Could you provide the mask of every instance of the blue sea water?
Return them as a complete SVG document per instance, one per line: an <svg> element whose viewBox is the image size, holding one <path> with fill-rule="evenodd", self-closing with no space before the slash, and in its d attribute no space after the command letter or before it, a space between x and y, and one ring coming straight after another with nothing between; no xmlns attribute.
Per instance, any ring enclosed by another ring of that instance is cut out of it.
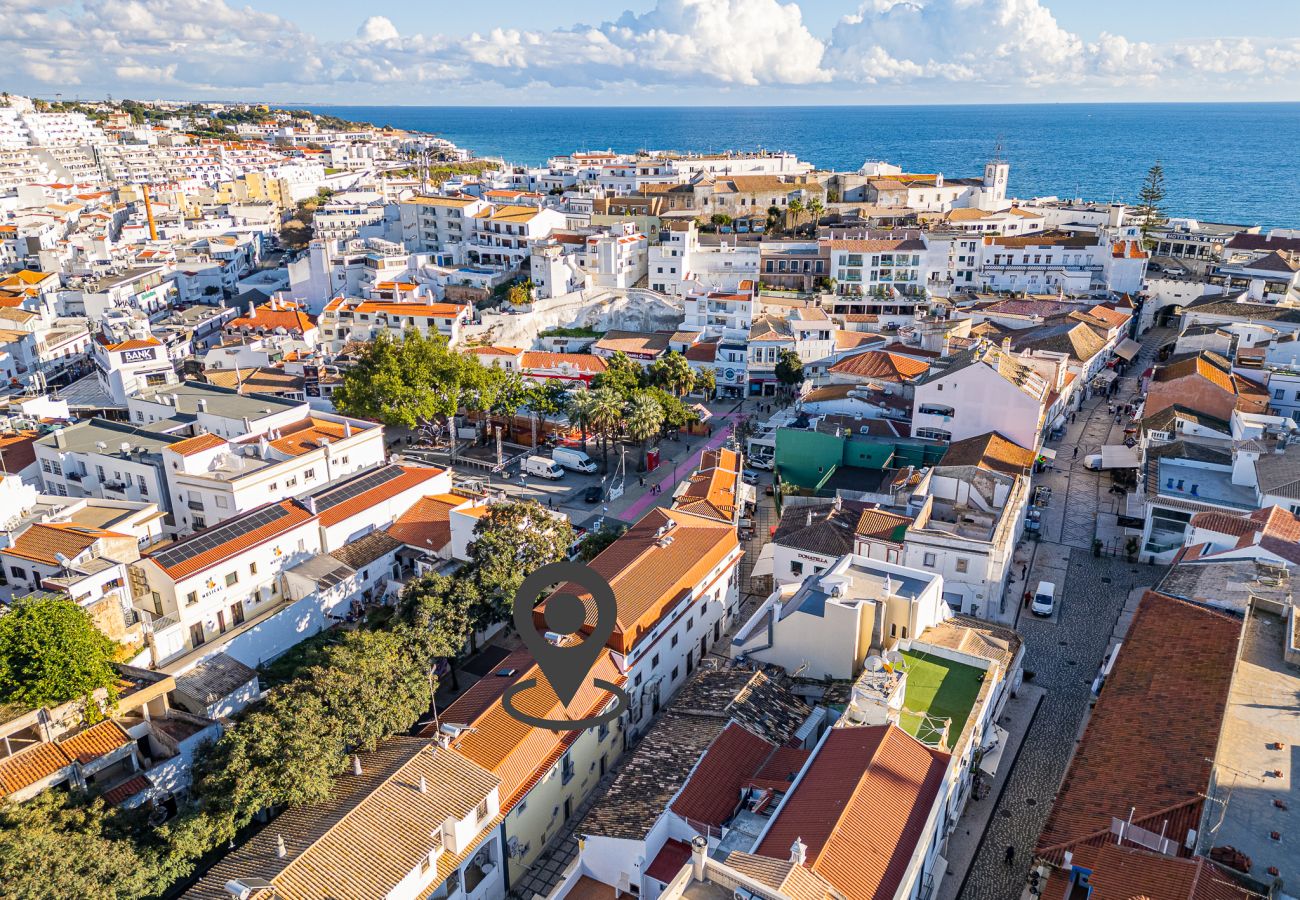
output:
<svg viewBox="0 0 1300 900"><path fill-rule="evenodd" d="M495 107L307 106L312 110L376 124L436 133L476 153L537 165L552 155L582 149L713 151L763 148L788 150L824 169L855 170L867 159L884 159L914 172L941 172L952 177L978 175L998 144L1011 166L1011 194L1023 197L1052 195L1099 200L1133 200L1149 166L1158 159L1165 168L1168 213L1213 221L1300 228L1300 103L1205 104L1063 104L1039 105L794 107Z"/></svg>

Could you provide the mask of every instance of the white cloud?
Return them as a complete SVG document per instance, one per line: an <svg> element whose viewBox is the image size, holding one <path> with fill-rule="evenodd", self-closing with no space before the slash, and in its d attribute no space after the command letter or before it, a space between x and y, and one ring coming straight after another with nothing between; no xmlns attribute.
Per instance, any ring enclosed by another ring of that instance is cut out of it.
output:
<svg viewBox="0 0 1300 900"><path fill-rule="evenodd" d="M1107 31L1088 41L1062 27L1040 0L867 0L852 8L824 39L810 32L795 0L659 0L645 13L626 12L613 21L542 30L502 27L466 36L403 33L383 15L365 17L351 40L324 42L286 18L219 0L85 0L52 5L35 0L10 0L0 6L0 51L8 66L0 75L6 89L48 93L75 85L84 93L131 92L175 96L309 96L372 101L426 99L433 93L467 102L525 100L537 91L549 97L676 92L707 100L714 96L780 101L783 95L830 100L870 85L875 95L894 89L933 100L990 101L1101 92L1127 98L1129 89L1199 90L1203 97L1235 92L1248 97L1261 86L1282 94L1300 87L1300 39L1233 36L1156 45Z"/></svg>

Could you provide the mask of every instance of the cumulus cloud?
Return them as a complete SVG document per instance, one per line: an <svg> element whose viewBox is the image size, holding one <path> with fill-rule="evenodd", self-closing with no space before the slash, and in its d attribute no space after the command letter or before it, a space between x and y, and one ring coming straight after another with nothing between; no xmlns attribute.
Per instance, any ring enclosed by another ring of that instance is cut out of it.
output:
<svg viewBox="0 0 1300 900"><path fill-rule="evenodd" d="M1232 37L1152 44L1107 31L1088 41L1062 27L1040 0L860 0L825 37L810 33L796 0L658 0L648 12L626 12L612 21L536 31L504 27L467 35L402 33L385 15L367 16L349 40L322 42L297 22L251 7L237 7L223 0L83 0L51 5L40 0L10 0L0 6L0 79L8 89L47 93L74 85L88 93L129 90L173 96L235 95L336 97L361 100L420 99L435 91L471 99L500 100L502 88L524 100L535 89L551 93L684 89L777 99L776 89L829 98L869 86L910 88L932 99L997 100L1005 90L1022 99L1044 90L1196 85L1206 88L1300 87L1300 39Z"/></svg>

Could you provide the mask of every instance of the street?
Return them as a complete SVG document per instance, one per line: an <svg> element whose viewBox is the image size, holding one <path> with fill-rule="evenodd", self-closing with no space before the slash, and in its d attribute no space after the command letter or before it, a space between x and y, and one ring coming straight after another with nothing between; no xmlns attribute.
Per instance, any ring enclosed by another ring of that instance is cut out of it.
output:
<svg viewBox="0 0 1300 900"><path fill-rule="evenodd" d="M1028 586L1047 579L1057 585L1058 608L1050 618L1039 618L1022 609L1015 626L1024 638L1026 679L1047 692L1014 764L964 884L954 885L961 900L1008 900L1019 897L1025 885L1034 844L1050 810L1090 708L1091 684L1110 642L1112 630L1131 590L1156 583L1165 570L1113 556L1093 557L1092 544L1096 536L1108 543L1115 529L1106 513L1114 510L1118 497L1104 492L1110 476L1084 468L1083 459L1104 444L1122 442L1124 423L1116 425L1103 396L1086 401L1057 449L1055 470L1041 474L1034 483L1051 485L1054 497L1043 519L1044 540L1029 553ZM1169 333L1159 329L1145 335L1142 352L1115 394L1119 405L1130 401L1139 377ZM1004 857L1009 846L1015 849L1015 864L1008 866ZM1008 596L1018 598L1024 586L1018 582Z"/></svg>

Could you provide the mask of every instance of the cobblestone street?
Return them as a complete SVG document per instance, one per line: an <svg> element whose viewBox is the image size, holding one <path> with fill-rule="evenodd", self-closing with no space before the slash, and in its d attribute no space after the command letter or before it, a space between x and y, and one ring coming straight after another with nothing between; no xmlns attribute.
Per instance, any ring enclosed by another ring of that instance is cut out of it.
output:
<svg viewBox="0 0 1300 900"><path fill-rule="evenodd" d="M1093 557L1091 548L1100 515L1116 510L1115 498L1102 488L1110 479L1083 467L1084 457L1104 444L1123 440L1123 424L1116 425L1103 397L1087 401L1058 447L1055 469L1034 480L1053 487L1052 507L1044 518L1044 541L1034 549L1027 586L1031 587L1042 577L1058 583L1058 610L1048 619L1022 614L1015 625L1026 641L1025 669L1046 695L1023 744L959 896L963 900L1012 900L1020 896L1026 882L1032 852L1081 733L1089 707L1091 683L1110 644L1114 627L1132 588L1154 585L1165 570L1112 557ZM1142 353L1117 391L1117 403L1129 402L1136 389L1136 378L1146 369L1167 332L1154 330L1146 336ZM1006 847L1015 848L1015 865L1005 864Z"/></svg>

